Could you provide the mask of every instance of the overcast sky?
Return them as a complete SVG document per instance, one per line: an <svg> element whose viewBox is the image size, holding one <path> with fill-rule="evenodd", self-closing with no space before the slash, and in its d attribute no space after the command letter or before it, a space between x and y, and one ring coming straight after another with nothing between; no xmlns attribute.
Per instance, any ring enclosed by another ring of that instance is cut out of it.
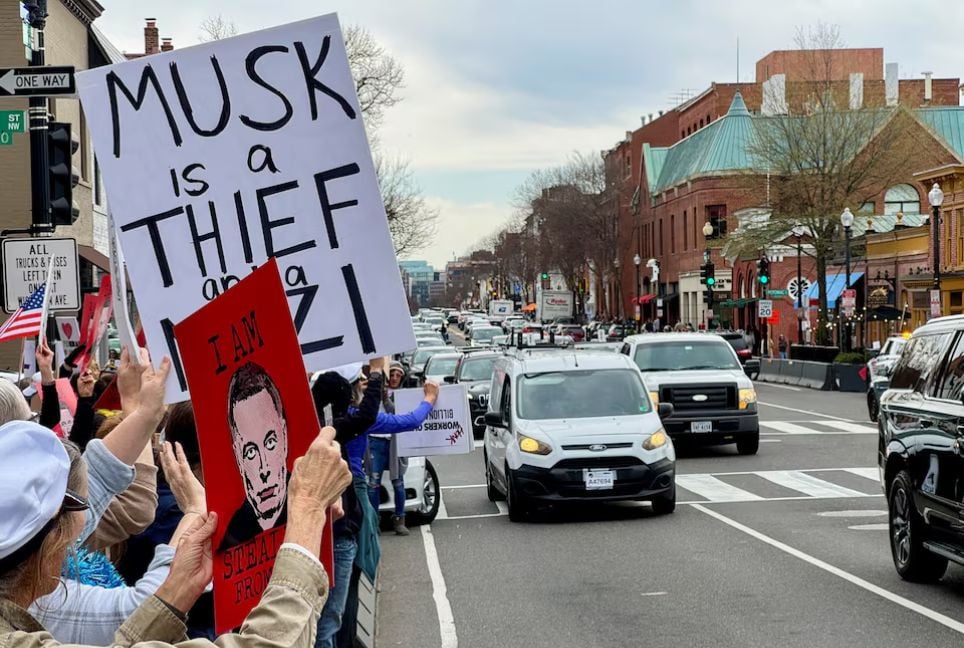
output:
<svg viewBox="0 0 964 648"><path fill-rule="evenodd" d="M772 50L792 48L796 28L822 21L838 25L848 47L885 47L885 61L900 63L900 78L914 78L927 69L939 77L964 76L964 51L960 38L964 3L931 1L910 3L893 0L731 0L725 3L693 0L656 1L636 0L303 0L100 0L106 9L97 26L123 51L142 52L144 17L156 17L161 37L173 37L176 48L197 43L204 18L220 14L244 32L337 11L343 24L364 25L406 69L403 101L388 112L378 135L385 151L409 158L424 193L441 214L439 231L433 242L412 256L440 266L501 226L512 213L512 192L533 169L559 164L572 151L599 153L640 125L640 116L673 107L673 96L687 89L698 93L712 81L729 82L737 79L737 38L740 43L739 80L753 81L755 61Z"/></svg>

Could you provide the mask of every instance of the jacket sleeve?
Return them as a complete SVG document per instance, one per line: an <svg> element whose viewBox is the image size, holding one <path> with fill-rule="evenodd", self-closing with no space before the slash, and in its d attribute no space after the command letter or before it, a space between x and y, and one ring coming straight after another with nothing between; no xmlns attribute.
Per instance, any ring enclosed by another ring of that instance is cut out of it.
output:
<svg viewBox="0 0 964 648"><path fill-rule="evenodd" d="M94 531L99 524L100 519L115 496L125 491L134 480L134 469L117 459L104 445L102 441L95 439L90 442L83 455L88 467L88 499L90 507L85 513L85 526L79 541L85 541Z"/></svg>
<svg viewBox="0 0 964 648"><path fill-rule="evenodd" d="M126 540L131 536L142 532L153 523L158 502L157 491L157 466L138 463L134 467L134 480L128 488L114 497L108 506L94 532L86 541L85 546L92 551L102 550Z"/></svg>
<svg viewBox="0 0 964 648"><path fill-rule="evenodd" d="M61 420L59 396L56 383L51 383L41 385L43 395L40 414L38 419L38 423L43 426L52 429L58 425Z"/></svg>
<svg viewBox="0 0 964 648"><path fill-rule="evenodd" d="M368 430L370 434L392 434L414 430L422 424L431 412L434 407L427 401L422 401L415 409L408 413L399 415L397 414L379 413L375 424Z"/></svg>
<svg viewBox="0 0 964 648"><path fill-rule="evenodd" d="M123 624L114 636L111 645L115 648L128 648L140 643L142 648L279 648L313 648L315 629L328 593L328 578L320 562L289 546L283 545L278 552L272 576L259 604L249 613L239 633L224 634L212 642L206 639L185 639L185 624L156 596L149 597ZM59 643L46 631L0 633L0 648L91 648L87 645Z"/></svg>
<svg viewBox="0 0 964 648"><path fill-rule="evenodd" d="M355 438L366 433L375 422L378 416L382 390L382 378L370 379L358 409L350 410L349 414L338 421L335 426L336 430L336 440L343 446Z"/></svg>
<svg viewBox="0 0 964 648"><path fill-rule="evenodd" d="M70 435L71 440L75 443L83 450L96 433L94 421L95 417L94 404L95 406L94 398L92 397L82 397L78 399L73 425Z"/></svg>

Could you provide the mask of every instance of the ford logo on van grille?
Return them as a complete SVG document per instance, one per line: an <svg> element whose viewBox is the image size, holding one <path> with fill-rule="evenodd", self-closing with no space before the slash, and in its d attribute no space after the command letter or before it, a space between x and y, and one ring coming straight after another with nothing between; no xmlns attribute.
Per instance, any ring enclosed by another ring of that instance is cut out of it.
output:
<svg viewBox="0 0 964 648"><path fill-rule="evenodd" d="M589 446L589 450L595 452L599 452L607 450L607 446L602 444L594 444Z"/></svg>
<svg viewBox="0 0 964 648"><path fill-rule="evenodd" d="M696 394L692 396L692 400L698 402L703 402L707 401L708 397L707 395L703 394Z"/></svg>

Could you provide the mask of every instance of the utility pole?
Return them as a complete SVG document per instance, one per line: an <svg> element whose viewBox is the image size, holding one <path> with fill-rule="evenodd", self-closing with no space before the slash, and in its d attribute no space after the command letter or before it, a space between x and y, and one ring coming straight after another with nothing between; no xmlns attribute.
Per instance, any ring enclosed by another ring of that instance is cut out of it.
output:
<svg viewBox="0 0 964 648"><path fill-rule="evenodd" d="M31 96L29 100L29 111L31 163L32 225L49 225L51 221L50 214L50 199L48 177L49 164L48 155L48 125L49 117L48 100L46 96ZM31 66L38 67L45 67L44 29L47 16L47 0L25 0L24 6L28 13L28 21L34 35Z"/></svg>

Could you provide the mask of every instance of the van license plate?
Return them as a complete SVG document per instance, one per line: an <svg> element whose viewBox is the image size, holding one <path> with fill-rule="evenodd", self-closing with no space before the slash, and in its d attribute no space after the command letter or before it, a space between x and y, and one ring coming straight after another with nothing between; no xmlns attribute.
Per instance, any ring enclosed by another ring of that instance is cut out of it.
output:
<svg viewBox="0 0 964 648"><path fill-rule="evenodd" d="M711 421L692 421L691 424L691 432L696 433L705 433L712 432L713 426Z"/></svg>
<svg viewBox="0 0 964 648"><path fill-rule="evenodd" d="M614 482L615 472L611 470L589 470L587 469L583 471L585 485L587 490L605 490L614 488Z"/></svg>

